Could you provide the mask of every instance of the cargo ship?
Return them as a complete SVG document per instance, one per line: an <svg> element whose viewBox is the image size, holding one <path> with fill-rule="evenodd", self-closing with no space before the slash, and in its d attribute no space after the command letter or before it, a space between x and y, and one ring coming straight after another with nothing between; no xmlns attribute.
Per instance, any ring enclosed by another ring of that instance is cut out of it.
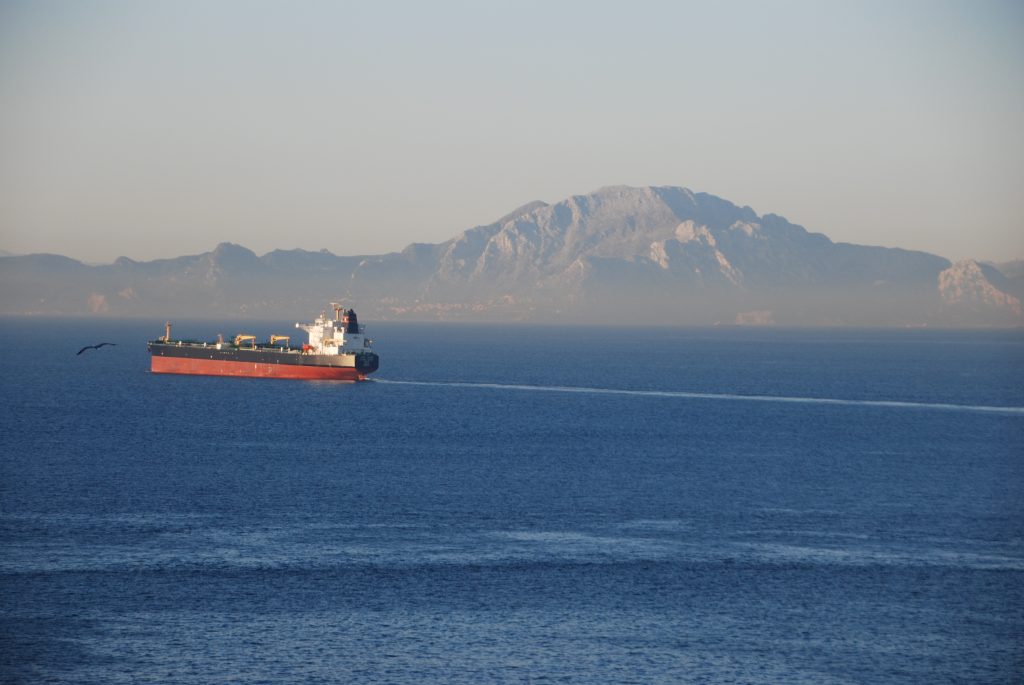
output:
<svg viewBox="0 0 1024 685"><path fill-rule="evenodd" d="M290 336L272 334L265 343L257 343L255 335L243 333L228 342L218 335L218 340L209 342L172 338L170 321L166 324L164 337L148 342L152 373L319 380L361 381L379 368L379 356L371 350L372 341L365 336L365 327L359 324L355 311L333 303L333 319L324 310L312 324L295 323L295 327L308 332L308 342L292 347Z"/></svg>

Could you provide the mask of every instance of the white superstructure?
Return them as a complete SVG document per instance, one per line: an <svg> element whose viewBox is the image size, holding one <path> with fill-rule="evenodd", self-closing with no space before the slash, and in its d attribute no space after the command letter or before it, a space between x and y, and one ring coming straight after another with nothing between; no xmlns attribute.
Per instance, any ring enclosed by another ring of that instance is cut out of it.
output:
<svg viewBox="0 0 1024 685"><path fill-rule="evenodd" d="M334 318L329 318L324 310L312 324L295 323L296 328L304 330L308 333L308 345L303 345L303 351L322 355L356 354L369 351L372 341L365 337L364 327L358 324L355 312L350 309L345 309L333 302Z"/></svg>

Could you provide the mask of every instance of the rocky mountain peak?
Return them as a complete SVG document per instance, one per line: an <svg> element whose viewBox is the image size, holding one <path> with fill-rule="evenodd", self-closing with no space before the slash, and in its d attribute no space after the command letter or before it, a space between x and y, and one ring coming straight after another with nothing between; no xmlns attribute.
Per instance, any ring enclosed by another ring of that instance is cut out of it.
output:
<svg viewBox="0 0 1024 685"><path fill-rule="evenodd" d="M211 258L216 261L223 264L236 263L250 263L258 258L256 254L247 248L230 242L222 242L216 246L214 250L210 253Z"/></svg>
<svg viewBox="0 0 1024 685"><path fill-rule="evenodd" d="M999 315L1012 319L1018 319L1024 315L1019 299L996 286L1006 279L993 267L969 259L956 262L939 274L938 285L941 298L946 305L965 314L984 315Z"/></svg>

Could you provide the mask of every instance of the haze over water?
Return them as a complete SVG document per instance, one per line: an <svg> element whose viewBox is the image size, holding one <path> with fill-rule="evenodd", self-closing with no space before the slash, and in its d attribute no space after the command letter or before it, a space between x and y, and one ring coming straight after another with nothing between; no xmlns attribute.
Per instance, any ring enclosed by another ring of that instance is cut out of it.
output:
<svg viewBox="0 0 1024 685"><path fill-rule="evenodd" d="M6 319L0 402L0 680L7 682L490 682L1017 683L1024 663L1024 341L1019 332L567 328L367 323L383 360L376 381L356 385L150 375L144 342L162 332L162 322L75 321L41 356L38 341L53 338L53 322ZM230 325L178 321L175 331L196 339L237 332ZM101 340L119 344L75 356L78 347ZM263 334L281 326L245 323Z"/></svg>

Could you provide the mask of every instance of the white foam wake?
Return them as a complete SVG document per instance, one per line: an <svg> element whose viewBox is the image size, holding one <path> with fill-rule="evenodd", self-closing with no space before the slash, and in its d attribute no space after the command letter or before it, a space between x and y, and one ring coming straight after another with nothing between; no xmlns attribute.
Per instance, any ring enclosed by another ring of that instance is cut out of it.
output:
<svg viewBox="0 0 1024 685"><path fill-rule="evenodd" d="M547 386L514 384L426 381L393 380L374 378L374 382L383 384L523 391L615 395L646 397L763 402L816 404L926 410L979 412L1020 416L1024 416L1024 407L935 403L887 400L862 400L831 398L733 394L727 393L704 393L677 391L637 390L565 386Z"/></svg>

